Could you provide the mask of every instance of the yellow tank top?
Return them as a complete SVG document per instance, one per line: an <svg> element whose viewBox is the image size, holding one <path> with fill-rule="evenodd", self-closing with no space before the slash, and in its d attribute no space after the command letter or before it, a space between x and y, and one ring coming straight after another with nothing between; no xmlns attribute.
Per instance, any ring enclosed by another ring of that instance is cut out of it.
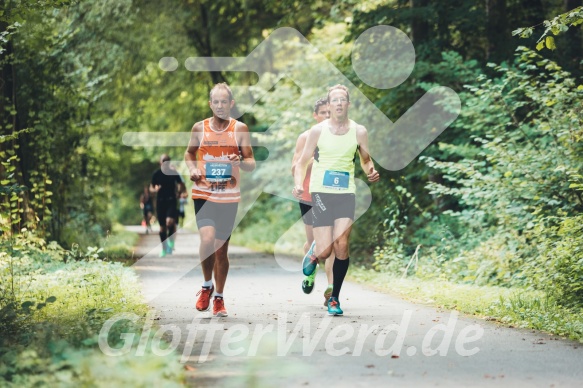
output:
<svg viewBox="0 0 583 388"><path fill-rule="evenodd" d="M310 182L310 192L333 193L355 193L354 173L355 155L357 149L358 143L356 135L356 123L350 119L349 124L349 130L344 135L335 135L331 133L329 126L329 119L321 122L322 130L317 143L317 148L314 157Z"/></svg>

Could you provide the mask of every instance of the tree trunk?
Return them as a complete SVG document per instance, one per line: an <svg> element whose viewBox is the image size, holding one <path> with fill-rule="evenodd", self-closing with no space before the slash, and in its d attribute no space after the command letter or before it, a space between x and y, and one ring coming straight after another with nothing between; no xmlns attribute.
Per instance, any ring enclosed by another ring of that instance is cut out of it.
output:
<svg viewBox="0 0 583 388"><path fill-rule="evenodd" d="M18 116L22 116L22 112L19 112L17 101L17 82L16 69L10 60L3 65L1 70L0 89L0 114L4 135L13 135L23 128ZM14 165L16 168L14 175L14 182L20 186L26 186L27 178L24 166L25 160L25 155L23 152L24 139L26 134L21 134L18 138L6 142L1 145L4 150L13 150L18 159ZM18 206L24 211L20 215L21 219L20 223L12 225L13 233L19 233L20 229L26 225L27 219L33 219L35 210L31 208L30 203L29 190L18 193L18 197L24 199ZM9 38L5 48L5 55L8 59L14 55L14 48L12 40ZM12 106L17 113L13 116L10 112ZM6 128L7 123L11 125L11 128ZM5 31L5 22L1 26Z"/></svg>
<svg viewBox="0 0 583 388"><path fill-rule="evenodd" d="M506 0L486 0L486 14L487 18L486 33L488 42L486 56L487 61L498 63L509 58L510 50L509 51L510 35L508 28L508 23L506 15Z"/></svg>
<svg viewBox="0 0 583 388"><path fill-rule="evenodd" d="M564 39L566 48L563 50L566 55L566 62L565 67L579 77L583 76L583 66L581 62L583 59L583 35L581 26L577 26L575 27L571 26L565 35ZM564 12L567 12L583 5L583 0L564 0Z"/></svg>
<svg viewBox="0 0 583 388"><path fill-rule="evenodd" d="M424 17L417 12L415 12L415 9L422 9L428 6L428 0L410 0L410 6L414 13L412 17L411 27L412 31L412 40L414 44L418 44L426 41L429 34L429 25L426 17Z"/></svg>

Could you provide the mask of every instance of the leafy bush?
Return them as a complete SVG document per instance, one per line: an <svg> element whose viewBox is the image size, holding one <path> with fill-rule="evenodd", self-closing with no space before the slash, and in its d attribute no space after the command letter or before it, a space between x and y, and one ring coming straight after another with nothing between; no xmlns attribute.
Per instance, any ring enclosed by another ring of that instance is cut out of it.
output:
<svg viewBox="0 0 583 388"><path fill-rule="evenodd" d="M182 378L181 366L175 356L159 357L148 348L144 356L137 357L131 353L120 357L108 357L97 348L97 337L105 321L117 313L130 312L144 318L148 307L143 303L136 275L130 268L123 267L121 263L111 263L99 260L100 249L94 248L85 251L76 246L75 250L69 252L53 242L48 244L33 234L25 231L11 239L0 239L0 332L0 386L80 386L109 386L114 385L151 386L153 382L158 385L177 386ZM136 323L125 321L115 325L109 334L109 344L113 347L121 346L121 333L138 333L141 323L139 319ZM139 340L140 335L134 335L134 342Z"/></svg>
<svg viewBox="0 0 583 388"><path fill-rule="evenodd" d="M386 242L376 252L377 268L400 274L409 260L413 248L422 244L416 275L425 278L437 278L480 285L527 286L547 291L562 303L583 306L581 279L581 217L583 202L581 179L583 162L583 119L581 101L583 89L570 75L554 63L525 48L518 48L515 67L491 66L497 77L478 76L478 85L468 85L465 92L460 94L464 103L462 111L452 130L461 135L455 141L443 139L438 145L440 153L421 157L433 178L425 185L434 203L422 210L409 206L414 212L405 213L408 217L395 218L397 212L413 202L402 196L387 203L385 227ZM453 66L462 66L450 56L443 59Z"/></svg>
<svg viewBox="0 0 583 388"><path fill-rule="evenodd" d="M477 225L480 229L506 235L508 249L518 254L523 264L541 254L533 242L545 237L552 238L553 234L543 229L533 230L534 226L543 218L561 212L569 217L583 210L583 203L574 186L582 164L582 124L580 100L582 92L573 79L555 64L524 48L519 48L516 69L493 67L502 77L498 79L481 78L481 85L468 87L472 93L457 124L466 127L473 135L470 145L481 150L474 159L466 157L458 161L445 162L425 157L427 165L440 171L449 184L429 183L428 187L433 195L456 197L464 211L452 211L467 226ZM439 146L455 151L456 146L443 144Z"/></svg>
<svg viewBox="0 0 583 388"><path fill-rule="evenodd" d="M583 215L572 217L556 217L545 219L537 225L536 230L540 235L544 235L539 244L538 248L540 253L536 260L529 262L524 272L528 276L529 284L536 288L548 291L561 303L567 305L583 305Z"/></svg>

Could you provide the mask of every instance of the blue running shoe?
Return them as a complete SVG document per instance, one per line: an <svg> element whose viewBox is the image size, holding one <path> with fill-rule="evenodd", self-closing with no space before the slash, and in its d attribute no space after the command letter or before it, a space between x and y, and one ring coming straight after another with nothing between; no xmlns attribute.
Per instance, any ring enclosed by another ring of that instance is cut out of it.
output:
<svg viewBox="0 0 583 388"><path fill-rule="evenodd" d="M328 315L332 315L335 316L339 315L343 315L343 311L340 307L340 303L336 297L331 297L328 301Z"/></svg>
<svg viewBox="0 0 583 388"><path fill-rule="evenodd" d="M312 291L314 287L315 282L315 278L317 271L317 266L316 269L312 274L313 275L306 276L302 282L302 289L305 294L310 294Z"/></svg>
<svg viewBox="0 0 583 388"><path fill-rule="evenodd" d="M311 245L309 250L307 252L303 259L302 265L303 271L304 276L309 276L313 274L316 268L318 261L318 260L314 253L315 249L315 240Z"/></svg>

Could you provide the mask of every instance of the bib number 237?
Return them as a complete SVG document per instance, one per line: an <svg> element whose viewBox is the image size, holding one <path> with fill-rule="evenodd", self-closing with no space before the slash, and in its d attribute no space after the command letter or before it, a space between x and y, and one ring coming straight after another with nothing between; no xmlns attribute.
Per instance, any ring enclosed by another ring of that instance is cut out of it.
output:
<svg viewBox="0 0 583 388"><path fill-rule="evenodd" d="M221 182L230 180L232 175L232 165L229 163L206 163L206 180L212 182Z"/></svg>

